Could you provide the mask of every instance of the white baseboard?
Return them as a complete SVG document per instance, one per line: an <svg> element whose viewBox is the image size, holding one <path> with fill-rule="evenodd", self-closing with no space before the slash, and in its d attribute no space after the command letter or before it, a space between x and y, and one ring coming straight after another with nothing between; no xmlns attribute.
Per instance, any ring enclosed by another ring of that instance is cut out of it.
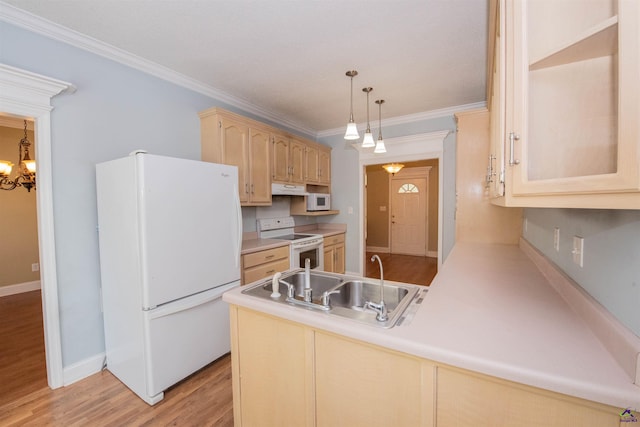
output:
<svg viewBox="0 0 640 427"><path fill-rule="evenodd" d="M40 279L36 281L28 282L17 284L4 286L0 286L0 297L38 290L41 288L41 284Z"/></svg>
<svg viewBox="0 0 640 427"><path fill-rule="evenodd" d="M367 246L366 248L366 252L385 253L390 253L390 248L388 247L381 247ZM436 258L439 256L438 255L437 251L427 251L426 257Z"/></svg>
<svg viewBox="0 0 640 427"><path fill-rule="evenodd" d="M63 371L63 385L67 386L101 371L105 360L105 353L101 353L73 364L64 368Z"/></svg>
<svg viewBox="0 0 640 427"><path fill-rule="evenodd" d="M390 253L390 251L389 247L381 247L367 246L366 249L367 252L387 253Z"/></svg>

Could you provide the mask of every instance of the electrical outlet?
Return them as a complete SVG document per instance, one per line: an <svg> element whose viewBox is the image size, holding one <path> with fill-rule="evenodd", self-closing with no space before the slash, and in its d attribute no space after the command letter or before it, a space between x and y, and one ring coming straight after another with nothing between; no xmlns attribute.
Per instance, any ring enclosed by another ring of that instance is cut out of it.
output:
<svg viewBox="0 0 640 427"><path fill-rule="evenodd" d="M39 263L32 263L31 268L32 272L35 272L39 271Z"/></svg>
<svg viewBox="0 0 640 427"><path fill-rule="evenodd" d="M573 248L572 252L573 256L573 262L583 268L584 252L584 238L577 236L573 236Z"/></svg>
<svg viewBox="0 0 640 427"><path fill-rule="evenodd" d="M559 252L560 240L560 229L557 227L555 227L554 230L554 243L553 241L554 249L557 251L555 252Z"/></svg>

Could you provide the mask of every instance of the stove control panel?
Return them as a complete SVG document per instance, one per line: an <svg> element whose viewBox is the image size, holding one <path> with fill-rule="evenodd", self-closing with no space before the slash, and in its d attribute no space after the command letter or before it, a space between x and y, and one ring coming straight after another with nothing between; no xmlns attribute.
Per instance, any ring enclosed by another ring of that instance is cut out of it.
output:
<svg viewBox="0 0 640 427"><path fill-rule="evenodd" d="M282 217L280 218L265 218L257 220L257 228L259 231L278 230L276 229L292 228L295 226L294 217Z"/></svg>

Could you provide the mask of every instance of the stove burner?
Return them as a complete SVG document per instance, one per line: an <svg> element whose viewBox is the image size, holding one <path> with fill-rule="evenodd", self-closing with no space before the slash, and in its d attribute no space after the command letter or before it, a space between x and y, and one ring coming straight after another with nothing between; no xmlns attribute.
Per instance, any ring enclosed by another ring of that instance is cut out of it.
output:
<svg viewBox="0 0 640 427"><path fill-rule="evenodd" d="M299 247L308 245L320 239L322 243L322 236L316 234L296 233L294 230L295 223L292 217L286 217L282 218L275 218L257 219L257 230L258 238L265 239L277 239L290 241L292 247L297 246Z"/></svg>

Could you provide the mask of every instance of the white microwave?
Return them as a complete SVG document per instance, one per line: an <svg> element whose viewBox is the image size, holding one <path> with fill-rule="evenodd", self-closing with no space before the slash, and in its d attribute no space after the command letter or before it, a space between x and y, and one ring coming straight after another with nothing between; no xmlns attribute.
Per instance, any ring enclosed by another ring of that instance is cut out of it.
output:
<svg viewBox="0 0 640 427"><path fill-rule="evenodd" d="M307 197L307 211L322 211L331 209L330 198L330 194L322 193L309 193Z"/></svg>

